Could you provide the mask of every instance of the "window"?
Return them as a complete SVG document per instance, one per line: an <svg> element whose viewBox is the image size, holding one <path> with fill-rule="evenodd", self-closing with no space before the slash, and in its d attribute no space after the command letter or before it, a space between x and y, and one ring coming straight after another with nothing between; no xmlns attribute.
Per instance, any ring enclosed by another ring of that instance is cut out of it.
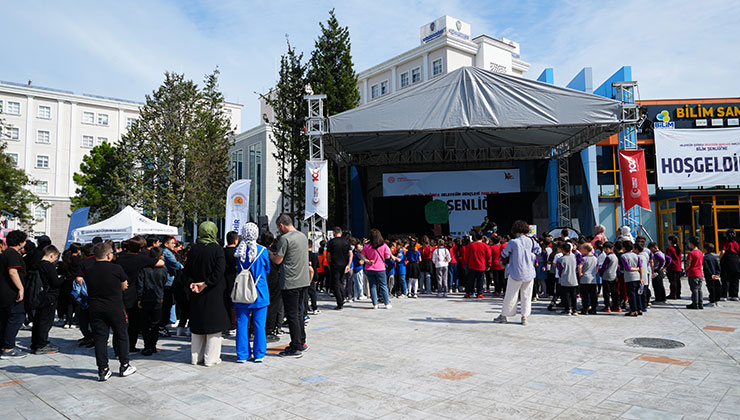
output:
<svg viewBox="0 0 740 420"><path fill-rule="evenodd" d="M21 103L17 102L8 101L7 106L7 110L5 111L7 114L16 115L20 115L21 113L20 109L20 104Z"/></svg>
<svg viewBox="0 0 740 420"><path fill-rule="evenodd" d="M243 150L238 150L233 152L231 156L232 172L233 181L234 180L242 179L243 173Z"/></svg>
<svg viewBox="0 0 740 420"><path fill-rule="evenodd" d="M37 134L37 138L36 143L49 144L50 142L50 132L45 130L38 130Z"/></svg>
<svg viewBox="0 0 740 420"><path fill-rule="evenodd" d="M126 127L129 131L132 128L137 121L137 119L135 118L127 118L126 123Z"/></svg>
<svg viewBox="0 0 740 420"><path fill-rule="evenodd" d="M379 95L379 85L376 84L376 85L371 86L371 98L374 99L378 97Z"/></svg>
<svg viewBox="0 0 740 420"><path fill-rule="evenodd" d="M82 119L82 123L87 124L94 124L95 118L95 114L92 112L83 112Z"/></svg>
<svg viewBox="0 0 740 420"><path fill-rule="evenodd" d="M411 73L412 83L416 83L420 81L421 81L421 72L420 68L417 67L417 68L411 70Z"/></svg>
<svg viewBox="0 0 740 420"><path fill-rule="evenodd" d="M383 95L389 93L388 88L388 82L387 80L380 83L380 94Z"/></svg>
<svg viewBox="0 0 740 420"><path fill-rule="evenodd" d="M41 220L45 220L46 218L47 209L42 205L40 205L35 208L34 215L35 219Z"/></svg>
<svg viewBox="0 0 740 420"><path fill-rule="evenodd" d="M3 111L3 105L4 103L1 99L0 101L0 115Z"/></svg>
<svg viewBox="0 0 740 420"><path fill-rule="evenodd" d="M433 76L440 75L443 71L442 60L441 58L436 60L432 61L432 66Z"/></svg>
<svg viewBox="0 0 740 420"><path fill-rule="evenodd" d="M18 154L16 153L8 153L7 155L9 156L12 166L17 167L18 165Z"/></svg>
<svg viewBox="0 0 740 420"><path fill-rule="evenodd" d="M35 190L37 194L48 194L48 181L37 181Z"/></svg>
<svg viewBox="0 0 740 420"><path fill-rule="evenodd" d="M405 72L401 74L400 79L400 84L401 88L405 87L409 85L409 73L407 72Z"/></svg>
<svg viewBox="0 0 740 420"><path fill-rule="evenodd" d="M98 118L97 122L99 126L100 125L107 126L108 124L109 119L108 114L98 114Z"/></svg>
<svg viewBox="0 0 740 420"><path fill-rule="evenodd" d="M100 145L104 143L108 143L108 139L105 137L97 137L96 145Z"/></svg>
<svg viewBox="0 0 740 420"><path fill-rule="evenodd" d="M82 147L86 148L90 148L94 147L94 137L92 136L82 136Z"/></svg>
<svg viewBox="0 0 740 420"><path fill-rule="evenodd" d="M249 177L252 181L250 187L251 191L250 194L252 198L249 203L251 220L256 221L261 214L262 190L261 186L262 176L262 148L261 144L252 144L248 150L248 165Z"/></svg>
<svg viewBox="0 0 740 420"><path fill-rule="evenodd" d="M7 140L19 141L19 128L15 127L6 127L7 133L6 133L4 138L9 139Z"/></svg>
<svg viewBox="0 0 740 420"><path fill-rule="evenodd" d="M49 156L47 155L37 155L36 158L36 168L47 169L49 168Z"/></svg>
<svg viewBox="0 0 740 420"><path fill-rule="evenodd" d="M51 117L51 108L50 106L46 106L40 105L38 108L38 118L43 119L50 119Z"/></svg>

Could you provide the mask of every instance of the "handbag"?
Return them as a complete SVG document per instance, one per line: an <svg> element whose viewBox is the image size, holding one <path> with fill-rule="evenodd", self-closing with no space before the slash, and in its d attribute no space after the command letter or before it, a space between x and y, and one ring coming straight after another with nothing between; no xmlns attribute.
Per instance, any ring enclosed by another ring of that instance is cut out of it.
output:
<svg viewBox="0 0 740 420"><path fill-rule="evenodd" d="M255 280L251 271L251 267L259 258L264 250L264 248L262 248L254 260L247 269L243 269L237 276L231 293L231 298L232 302L237 303L250 304L255 302L258 297L258 293L256 285L261 276Z"/></svg>

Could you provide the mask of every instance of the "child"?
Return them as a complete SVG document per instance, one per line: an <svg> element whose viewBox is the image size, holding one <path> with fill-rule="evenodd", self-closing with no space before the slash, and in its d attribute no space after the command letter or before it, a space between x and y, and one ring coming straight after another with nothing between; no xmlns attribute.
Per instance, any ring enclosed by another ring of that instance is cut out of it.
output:
<svg viewBox="0 0 740 420"><path fill-rule="evenodd" d="M686 274L687 274L692 296L692 303L686 306L687 309L703 309L702 284L704 279L703 268L702 268L704 256L699 249L699 239L695 236L691 236L688 241L690 251L687 256L687 261Z"/></svg>
<svg viewBox="0 0 740 420"><path fill-rule="evenodd" d="M596 310L598 302L596 274L598 267L598 260L593 254L593 248L591 244L587 242L580 246L582 257L578 269L580 277L579 283L582 302L582 314L596 314Z"/></svg>
<svg viewBox="0 0 740 420"><path fill-rule="evenodd" d="M43 256L41 261L38 266L42 284L42 290L39 299L39 306L35 308L32 330L31 351L34 354L50 354L58 352L58 348L50 344L48 339L49 331L52 327L53 321L61 286L64 282L64 279L58 275L55 265L61 252L53 245L49 245L43 248Z"/></svg>
<svg viewBox="0 0 740 420"><path fill-rule="evenodd" d="M128 320L123 301L123 291L129 287L126 274L121 266L111 263L113 256L113 251L110 243L98 243L94 249L95 262L87 267L84 274L84 280L87 285L90 320L94 338L96 360L98 368L99 381L106 381L111 375L108 365L108 353L107 346L109 330L113 329L113 343L120 362L119 374L122 378L136 373L136 368L129 364L129 343L127 327Z"/></svg>
<svg viewBox="0 0 740 420"><path fill-rule="evenodd" d="M650 288L653 270L652 267L653 266L652 255L650 251L646 246L646 238L642 236L638 236L635 240L635 249L640 248L639 255L643 264L643 274L642 278L644 287L641 297L642 307L643 311L647 311L650 305L650 299L651 295Z"/></svg>
<svg viewBox="0 0 740 420"><path fill-rule="evenodd" d="M709 304L706 306L715 307L719 307L718 303L721 296L722 289L720 279L720 265L717 256L714 254L715 248L714 244L709 242L704 242L704 249L705 253L703 258L703 262L702 266L704 275L706 279L707 288L709 292Z"/></svg>
<svg viewBox="0 0 740 420"><path fill-rule="evenodd" d="M400 243L396 251L397 264L396 262L397 284L396 288L397 292L396 297L406 298L407 291L406 274L406 267L405 250L408 246L408 241Z"/></svg>
<svg viewBox="0 0 740 420"><path fill-rule="evenodd" d="M602 252L603 261L600 266L599 270L599 274L602 280L604 304L603 312L611 313L612 312L621 312L619 296L617 285L617 279L618 259L614 252L614 244L611 242L606 242L602 247Z"/></svg>
<svg viewBox="0 0 740 420"><path fill-rule="evenodd" d="M437 247L433 252L432 259L435 265L435 269L437 280L437 297L440 297L441 293L446 299L447 292L448 265L451 259L449 250L446 247L445 240L441 239L437 243Z"/></svg>
<svg viewBox="0 0 740 420"><path fill-rule="evenodd" d="M577 304L576 297L578 282L577 275L578 263L574 254L571 253L572 246L567 241L561 244L560 250L563 255L558 259L557 264L560 288L562 295L562 300L564 307L563 314L569 314L571 317L576 315Z"/></svg>
<svg viewBox="0 0 740 420"><path fill-rule="evenodd" d="M363 246L361 242L357 242L355 245L355 251L353 254L353 259L352 278L354 289L354 294L358 300L362 300L366 299L364 292L364 272L363 267L365 261L361 253Z"/></svg>
<svg viewBox="0 0 740 420"><path fill-rule="evenodd" d="M666 276L665 270L672 262L671 258L667 256L660 250L655 242L649 242L648 247L652 255L653 270L652 279L652 283L655 294L655 298L654 302L659 303L664 303L666 300L666 293L664 285L664 280Z"/></svg>
<svg viewBox="0 0 740 420"><path fill-rule="evenodd" d="M643 283L642 277L643 275L643 269L642 262L638 254L642 249L637 250L631 241L622 241L622 247L624 252L620 258L620 263L623 273L624 280L627 291L627 298L629 302L630 309L626 316L630 316L635 317L642 314L642 305L639 291Z"/></svg>
<svg viewBox="0 0 740 420"><path fill-rule="evenodd" d="M159 334L159 324L162 314L162 306L164 294L164 287L167 280L167 273L166 269L163 265L162 267L146 267L141 269L138 276L137 283L138 305L142 319L143 326L144 348L140 354L144 356L150 356L157 352L156 347ZM162 258L163 253L162 248L154 246L149 251L149 256L158 261Z"/></svg>
<svg viewBox="0 0 740 420"><path fill-rule="evenodd" d="M416 246L416 241L412 240L406 254L406 260L407 262L406 269L408 280L408 298L418 298L418 285L420 273L419 261L421 260L421 255Z"/></svg>

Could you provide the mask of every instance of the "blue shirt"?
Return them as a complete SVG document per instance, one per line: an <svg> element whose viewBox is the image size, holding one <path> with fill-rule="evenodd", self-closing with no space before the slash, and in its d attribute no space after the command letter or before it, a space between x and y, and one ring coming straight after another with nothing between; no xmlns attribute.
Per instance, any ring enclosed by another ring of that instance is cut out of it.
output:
<svg viewBox="0 0 740 420"><path fill-rule="evenodd" d="M352 262L352 269L353 273L357 273L363 271L363 264L360 264L360 253L356 252L352 253L354 254Z"/></svg>
<svg viewBox="0 0 740 420"><path fill-rule="evenodd" d="M245 269L249 268L254 278L258 295L257 299L252 304L238 303L233 303L234 307L249 308L260 308L268 306L270 302L269 295L269 291L267 283L267 276L270 271L270 264L268 251L261 245L257 245L257 257L254 263L248 261L248 254L245 262L237 258L238 266L237 265L238 273Z"/></svg>
<svg viewBox="0 0 740 420"><path fill-rule="evenodd" d="M397 267L397 271L399 275L405 275L406 273L406 266L405 253L402 247L398 249L400 250L396 253L396 257L400 258L402 260L396 263Z"/></svg>
<svg viewBox="0 0 740 420"><path fill-rule="evenodd" d="M524 235L520 236L508 242L507 246L503 250L501 254L503 258L509 257L509 262L507 266L508 277L515 281L531 281L535 279L536 275L535 269L537 258L541 251L540 245L533 239Z"/></svg>
<svg viewBox="0 0 740 420"><path fill-rule="evenodd" d="M167 248L163 248L163 258L167 272L167 282L165 283L165 287L169 287L172 286L175 276L177 270L182 270L183 266L175 257L173 252Z"/></svg>

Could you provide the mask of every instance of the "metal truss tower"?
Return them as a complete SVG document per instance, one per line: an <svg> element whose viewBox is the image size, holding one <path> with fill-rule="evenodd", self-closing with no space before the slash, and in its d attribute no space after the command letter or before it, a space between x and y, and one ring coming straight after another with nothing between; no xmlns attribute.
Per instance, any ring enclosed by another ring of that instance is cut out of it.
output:
<svg viewBox="0 0 740 420"><path fill-rule="evenodd" d="M622 81L612 83L614 98L622 103L622 111L621 115L622 123L622 128L618 135L619 144L618 146L620 150L634 150L638 149L636 132L640 117L639 112L639 108L635 101L635 93L637 86L637 81ZM619 191L622 198L622 225L630 227L631 231L635 236L639 235L642 228L641 219L641 209L638 207L634 207L628 212L624 212L624 191Z"/></svg>
<svg viewBox="0 0 740 420"><path fill-rule="evenodd" d="M326 120L324 116L324 102L326 95L322 94L320 95L307 95L303 98L308 102L308 113L305 125L305 131L308 136L309 144L309 161L324 161L324 152L323 137L326 131ZM317 222L317 215L312 215L310 219L310 238L316 234ZM319 228L322 236L326 237L326 220L319 217ZM316 246L318 241L313 241Z"/></svg>

